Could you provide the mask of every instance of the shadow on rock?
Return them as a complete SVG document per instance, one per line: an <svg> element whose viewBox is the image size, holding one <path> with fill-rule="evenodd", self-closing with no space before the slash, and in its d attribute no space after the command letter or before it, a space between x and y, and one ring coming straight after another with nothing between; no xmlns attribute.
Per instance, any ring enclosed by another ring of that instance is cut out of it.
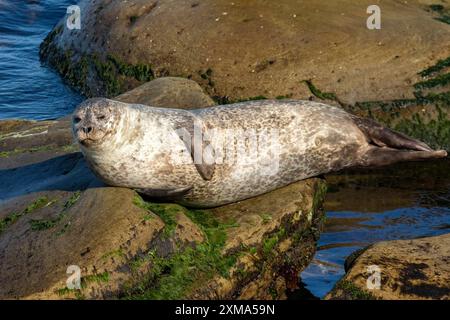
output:
<svg viewBox="0 0 450 320"><path fill-rule="evenodd" d="M4 201L19 196L34 192L58 190L70 191L83 190L89 187L96 187L103 186L103 183L95 177L88 167L81 153L78 152L56 157L42 162L11 169L0 170L0 201Z"/></svg>

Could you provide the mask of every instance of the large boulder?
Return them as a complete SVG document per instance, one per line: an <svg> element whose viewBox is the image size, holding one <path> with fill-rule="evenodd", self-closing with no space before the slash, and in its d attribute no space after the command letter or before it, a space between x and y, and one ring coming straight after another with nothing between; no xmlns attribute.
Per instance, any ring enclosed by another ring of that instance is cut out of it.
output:
<svg viewBox="0 0 450 320"><path fill-rule="evenodd" d="M170 107L184 109L193 109L212 106L216 103L206 94L205 94L202 88L194 81L188 79L176 77L162 77L146 83L132 90L118 96L114 99L124 102L142 104L157 107Z"/></svg>
<svg viewBox="0 0 450 320"><path fill-rule="evenodd" d="M443 2L441 11L431 6L429 1L415 0L407 1L387 0L379 4L381 11L381 30L369 30L366 25L368 7L374 3L370 0L308 1L285 0L279 1L218 0L214 1L188 0L135 0L131 1L83 0L78 3L81 8L81 30L66 28L66 16L53 29L41 46L41 57L60 72L67 81L89 96L115 96L155 77L168 76L180 76L196 80L213 96L227 100L247 99L256 96L305 98L319 92L303 80L313 80L314 84L324 92L334 92L344 104L359 101L415 98L413 84L422 80L418 72L449 56L450 26L446 24L445 15L449 5Z"/></svg>
<svg viewBox="0 0 450 320"><path fill-rule="evenodd" d="M444 299L448 300L450 296L450 233L439 236L408 240L389 241L377 243L350 256L346 262L346 275L338 282L334 288L325 298L330 299L384 299L391 300ZM381 279L379 289L373 287L374 282L369 278L374 272L367 269L371 266L378 266ZM366 284L370 280L370 289Z"/></svg>

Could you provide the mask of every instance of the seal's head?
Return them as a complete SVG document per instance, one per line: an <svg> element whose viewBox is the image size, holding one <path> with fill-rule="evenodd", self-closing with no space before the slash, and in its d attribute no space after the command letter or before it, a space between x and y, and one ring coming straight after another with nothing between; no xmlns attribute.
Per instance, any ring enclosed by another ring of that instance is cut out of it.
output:
<svg viewBox="0 0 450 320"><path fill-rule="evenodd" d="M108 136L112 136L116 131L117 124L120 116L119 109L115 108L114 101L102 98L93 98L85 101L77 107L73 114L72 121L72 128L75 139L84 147L89 148L101 145L102 143L106 141Z"/></svg>

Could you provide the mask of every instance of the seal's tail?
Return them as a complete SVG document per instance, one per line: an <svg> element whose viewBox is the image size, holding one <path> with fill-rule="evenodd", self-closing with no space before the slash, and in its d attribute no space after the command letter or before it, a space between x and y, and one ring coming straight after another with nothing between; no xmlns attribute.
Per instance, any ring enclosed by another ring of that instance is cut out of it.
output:
<svg viewBox="0 0 450 320"><path fill-rule="evenodd" d="M444 150L435 151L423 142L409 137L401 133L397 132L385 127L370 119L361 118L354 116L354 122L365 135L369 143L372 145L362 158L360 165L365 166L382 166L404 161L414 161L430 159L442 158L447 156L447 152Z"/></svg>
<svg viewBox="0 0 450 320"><path fill-rule="evenodd" d="M401 150L384 147L371 147L364 155L361 160L360 165L365 166L383 166L393 164L398 162L413 161L418 161L423 160L443 158L447 156L447 152L443 150L435 151L423 151Z"/></svg>

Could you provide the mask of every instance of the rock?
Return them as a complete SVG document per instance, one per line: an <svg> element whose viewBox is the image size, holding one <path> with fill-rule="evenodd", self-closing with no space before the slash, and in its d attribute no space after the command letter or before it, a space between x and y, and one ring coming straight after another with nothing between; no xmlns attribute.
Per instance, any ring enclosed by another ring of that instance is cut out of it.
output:
<svg viewBox="0 0 450 320"><path fill-rule="evenodd" d="M209 96L205 94L200 86L194 81L188 79L172 77L165 77L163 78L159 78L144 84L115 98L117 100L129 103L135 103L153 106L154 107L170 107L184 109L193 109L211 106L213 106L215 103Z"/></svg>
<svg viewBox="0 0 450 320"><path fill-rule="evenodd" d="M324 299L385 299L389 300L430 299L450 299L450 233L439 236L422 238L411 240L403 240L379 242L349 257L346 262L346 275L338 282L333 290ZM367 268L372 265L380 267L381 277L380 289L368 289L366 283L370 274Z"/></svg>
<svg viewBox="0 0 450 320"><path fill-rule="evenodd" d="M298 288L299 274L309 263L314 255L324 216L321 207L326 191L325 183L319 179L312 179L299 182L258 197L214 209L205 211L222 223L227 223L232 226L225 231L227 236L222 251L226 256L232 255L236 256L236 262L230 269L228 277L223 275L216 275L199 288L195 288L189 293L188 298L202 299L286 299L286 290L293 290Z"/></svg>
<svg viewBox="0 0 450 320"><path fill-rule="evenodd" d="M345 104L361 101L414 98L414 89L409 85L422 79L417 73L436 62L449 56L450 27L444 23L420 1L399 2L395 0L384 1L382 7L382 30L369 30L364 26L369 16L366 11L371 2L363 4L349 0L300 2L291 0L250 3L245 0L225 0L193 2L189 0L170 1L143 0L128 2L103 0L95 1L83 0L79 2L83 17L81 30L65 28L66 16L62 19L44 41L41 47L41 57L59 71L66 80L89 96L115 96L155 77L169 76L181 76L195 80L212 96L222 99L236 100L262 96L270 98L281 97L306 98L314 94L302 81L313 79L315 85L325 93L334 92Z"/></svg>
<svg viewBox="0 0 450 320"><path fill-rule="evenodd" d="M212 210L189 210L178 205L146 203L132 190L117 188L94 188L79 192L36 193L15 199L1 210L0 253L0 298L45 299L76 298L144 298L153 299L200 298L204 299L227 298L283 298L285 290L296 286L299 273L313 256L323 213L320 206L324 193L323 182L318 179L311 179L272 192L267 195ZM80 266L82 287L77 290L66 289L67 268L72 265Z"/></svg>
<svg viewBox="0 0 450 320"><path fill-rule="evenodd" d="M77 147L73 145L70 123L66 121L34 121L12 120L2 120L0 123L0 170L5 169L9 169L27 165L48 159L55 156L66 154L66 153L76 151Z"/></svg>
<svg viewBox="0 0 450 320"><path fill-rule="evenodd" d="M47 204L30 211L16 222L6 227L0 237L1 276L2 286L0 290L0 298L56 298L62 293L57 290L64 289L67 277L66 270L69 265L76 265L81 268L84 279L90 276L97 276L115 268L121 257L121 253L132 255L145 250L146 246L164 226L163 222L157 217L135 206L132 201L134 192L130 190L117 188L100 188L78 193L67 193L59 195L41 196L37 201L44 198ZM108 291L114 287L114 282L108 283Z"/></svg>
<svg viewBox="0 0 450 320"><path fill-rule="evenodd" d="M76 153L71 153L59 156L52 154L53 158L45 161L11 169L0 170L0 202L6 200L16 197L34 192L44 191L61 190L70 191L83 190L89 187L103 186L102 182L98 180L88 168L81 153ZM36 157L44 156L48 157L45 151L44 154L36 155Z"/></svg>
<svg viewBox="0 0 450 320"><path fill-rule="evenodd" d="M102 185L94 176L87 167L82 156L77 147L73 142L70 126L71 116L69 115L58 120L48 121L0 120L0 210L2 214L12 212L41 195L54 196Z"/></svg>
<svg viewBox="0 0 450 320"><path fill-rule="evenodd" d="M0 298L39 299L65 299L84 298L88 299L131 298L153 299L198 298L208 299L223 298L286 298L286 290L294 289L298 283L298 274L312 259L323 216L321 205L326 190L322 179L308 179L256 198L210 210L190 210L179 205L146 202L132 190L104 186L89 170L81 154L73 144L70 132L70 116L55 121L0 121L0 284ZM198 88L189 81L174 79L160 79L155 86L150 83L122 96L126 101L160 103L172 101L174 105L188 108L197 107L200 101L209 102ZM72 290L66 287L69 266L79 266L81 274L81 288ZM167 94L175 93L169 97L160 96L158 89Z"/></svg>
<svg viewBox="0 0 450 320"><path fill-rule="evenodd" d="M0 212L5 201L18 197L32 193L44 191L50 193L58 191L72 191L83 190L89 187L99 186L103 185L92 173L87 166L77 146L73 144L70 123L67 119L56 121L32 121L10 120L0 121Z"/></svg>

